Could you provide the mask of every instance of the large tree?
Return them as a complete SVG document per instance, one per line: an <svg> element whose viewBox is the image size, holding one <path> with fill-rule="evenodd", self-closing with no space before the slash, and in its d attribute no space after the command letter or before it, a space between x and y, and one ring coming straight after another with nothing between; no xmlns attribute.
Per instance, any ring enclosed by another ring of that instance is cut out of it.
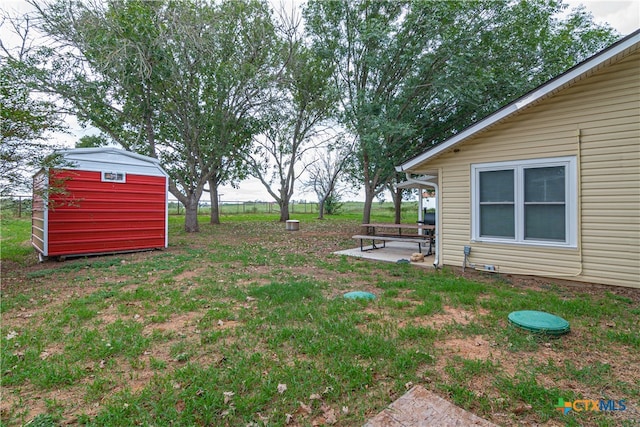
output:
<svg viewBox="0 0 640 427"><path fill-rule="evenodd" d="M610 29L599 26L581 9L562 20L554 18L564 7L559 0L537 0L513 2L497 1L417 1L377 0L331 1L311 0L305 11L309 33L318 46L323 46L334 60L335 70L333 78L342 93L342 121L357 138L353 171L363 182L365 193L364 223L369 221L373 199L389 183L396 179L393 166L458 132L473 122L612 42L615 37Z"/></svg>
<svg viewBox="0 0 640 427"><path fill-rule="evenodd" d="M317 153L317 161L311 163L307 169L307 178L304 182L304 188L313 191L316 195L318 199L318 219L324 219L324 215L327 210L328 203L337 203L349 185L345 180L345 170L352 152L352 145L346 144L344 139L339 138L338 143L325 146L322 150Z"/></svg>
<svg viewBox="0 0 640 427"><path fill-rule="evenodd" d="M301 18L294 12L289 14L281 12L278 19L277 32L280 38L279 56L281 67L273 87L273 95L269 108L265 109L262 118L262 132L254 138L254 150L246 157L251 172L262 184L279 205L281 222L289 219L289 204L294 192L296 182L308 165L305 156L322 144L327 137L323 132L323 125L330 116L335 103L336 93L330 81L332 70L330 60L321 52L306 45L301 29Z"/></svg>
<svg viewBox="0 0 640 427"><path fill-rule="evenodd" d="M218 185L235 178L237 153L250 141L253 127L250 115L261 98L261 90L269 80L273 35L267 4L256 1L211 3L204 1L157 1L127 0L71 2L63 0L46 3L32 1L39 14L40 29L50 38L50 45L39 52L40 65L34 73L42 89L61 95L73 108L81 120L92 124L126 149L158 158L171 177L169 190L186 208L185 230L198 231L197 206L207 183L215 194Z"/></svg>

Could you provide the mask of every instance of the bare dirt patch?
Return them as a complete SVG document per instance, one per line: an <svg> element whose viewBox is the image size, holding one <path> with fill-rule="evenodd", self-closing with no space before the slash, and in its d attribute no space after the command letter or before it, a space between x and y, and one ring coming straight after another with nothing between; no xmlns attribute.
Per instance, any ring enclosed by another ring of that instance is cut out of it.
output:
<svg viewBox="0 0 640 427"><path fill-rule="evenodd" d="M205 272L207 268L206 267L202 267L195 270L189 270L179 274L174 277L174 280L179 283L182 282L187 282L195 278L200 276Z"/></svg>
<svg viewBox="0 0 640 427"><path fill-rule="evenodd" d="M185 335L194 333L197 328L197 321L202 317L202 313L196 312L189 312L171 316L169 320L161 323L151 323L146 325L143 330L143 333L149 335L155 330L162 332L173 332L180 333Z"/></svg>
<svg viewBox="0 0 640 427"><path fill-rule="evenodd" d="M443 306L444 313L438 313L431 316L425 320L425 325L434 326L432 327L438 328L444 325L453 324L457 324L466 325L475 320L478 315L485 315L489 313L487 310L480 308L474 312L457 307Z"/></svg>
<svg viewBox="0 0 640 427"><path fill-rule="evenodd" d="M451 357L456 356L466 359L488 360L494 357L498 353L494 347L493 349L490 342L480 335L464 338L450 338L443 342L438 342L435 347L441 349L446 356L440 360L445 360Z"/></svg>

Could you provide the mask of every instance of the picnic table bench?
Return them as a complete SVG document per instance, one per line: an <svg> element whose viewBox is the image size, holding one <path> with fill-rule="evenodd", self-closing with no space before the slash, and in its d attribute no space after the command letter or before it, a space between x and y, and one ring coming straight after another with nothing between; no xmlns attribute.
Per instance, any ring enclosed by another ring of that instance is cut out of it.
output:
<svg viewBox="0 0 640 427"><path fill-rule="evenodd" d="M359 240L361 251L367 251L386 247L386 242L390 241L410 243L418 243L418 252L422 254L422 246L428 244L429 249L427 255L430 255L432 251L434 226L421 224L403 224L381 223L371 223L361 225L368 230L366 234L360 234L352 236L352 238ZM364 241L371 241L371 248L365 249ZM409 230L414 233L403 234L403 230ZM382 247L376 246L376 242L382 242ZM427 234L420 234L425 232Z"/></svg>

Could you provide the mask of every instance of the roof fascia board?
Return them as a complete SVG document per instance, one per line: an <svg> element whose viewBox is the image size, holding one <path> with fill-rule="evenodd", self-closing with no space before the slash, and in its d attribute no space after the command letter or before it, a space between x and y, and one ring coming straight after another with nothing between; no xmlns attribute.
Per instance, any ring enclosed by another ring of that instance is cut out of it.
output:
<svg viewBox="0 0 640 427"><path fill-rule="evenodd" d="M640 29L635 32L560 75L546 82L490 115L454 136L395 168L399 172L407 171L449 149L453 146L498 122L541 99L603 64L636 44L640 43Z"/></svg>

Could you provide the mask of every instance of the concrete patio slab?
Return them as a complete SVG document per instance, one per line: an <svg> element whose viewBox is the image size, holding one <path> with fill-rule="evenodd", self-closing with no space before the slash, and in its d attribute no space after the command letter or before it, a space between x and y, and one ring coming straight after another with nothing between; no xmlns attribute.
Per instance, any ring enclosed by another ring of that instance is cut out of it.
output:
<svg viewBox="0 0 640 427"><path fill-rule="evenodd" d="M425 427L429 426L446 427L465 427L469 426L484 427L497 427L496 425L458 407L419 385L414 387L365 424L364 427Z"/></svg>
<svg viewBox="0 0 640 427"><path fill-rule="evenodd" d="M380 261L390 262L394 263L402 259L409 260L412 254L418 252L417 244L401 242L386 242L386 247L365 251L361 251L360 247L334 252L334 254L343 255L365 259ZM410 264L422 267L429 268L433 268L434 256L430 255L431 256L425 256L424 262L414 262ZM372 246L365 246L364 249L370 249ZM423 253L426 251L423 248Z"/></svg>

